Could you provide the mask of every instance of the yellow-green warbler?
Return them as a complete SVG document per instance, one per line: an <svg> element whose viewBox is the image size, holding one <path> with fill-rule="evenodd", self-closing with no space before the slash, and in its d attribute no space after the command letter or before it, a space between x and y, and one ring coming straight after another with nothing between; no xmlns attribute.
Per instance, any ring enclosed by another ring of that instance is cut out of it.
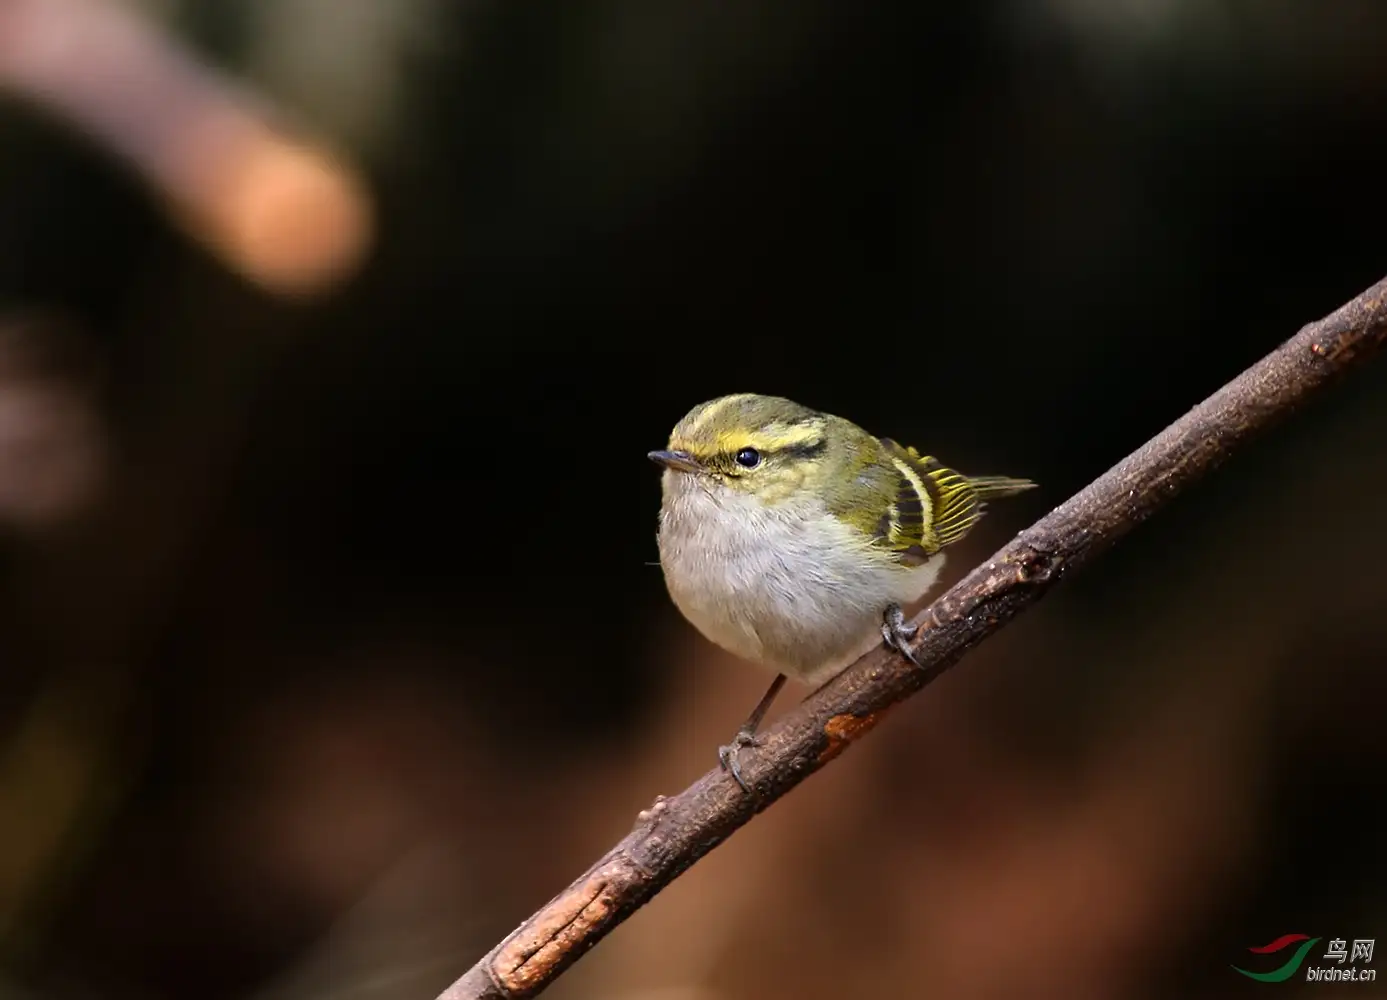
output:
<svg viewBox="0 0 1387 1000"><path fill-rule="evenodd" d="M942 548L963 538L983 513L984 501L1021 492L1035 485L1025 479L965 476L889 439L876 437L844 418L820 413L784 398L736 393L695 406L674 428L667 448L648 455L664 467L658 541L665 581L674 603L698 630L725 650L778 671L775 681L732 741L718 752L723 765L746 791L738 762L739 749L757 744L755 730L788 675L813 685L821 685L881 640L904 653L915 631L905 624L900 605L918 600L933 585L943 565Z"/></svg>

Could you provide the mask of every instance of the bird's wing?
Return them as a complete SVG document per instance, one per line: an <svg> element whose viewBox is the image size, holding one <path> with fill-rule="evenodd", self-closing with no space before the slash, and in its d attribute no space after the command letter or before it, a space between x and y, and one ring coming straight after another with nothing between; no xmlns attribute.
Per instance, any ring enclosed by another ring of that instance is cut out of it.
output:
<svg viewBox="0 0 1387 1000"><path fill-rule="evenodd" d="M920 455L915 449L902 446L888 437L881 440L885 456L897 473L895 496L878 526L877 536L906 564L919 564L944 547L963 538L982 516L984 496L995 494L977 489L979 482L945 466L933 457ZM1019 480L1008 480L1014 487L1009 493L1024 488ZM995 495L1003 495L1004 487L998 486Z"/></svg>

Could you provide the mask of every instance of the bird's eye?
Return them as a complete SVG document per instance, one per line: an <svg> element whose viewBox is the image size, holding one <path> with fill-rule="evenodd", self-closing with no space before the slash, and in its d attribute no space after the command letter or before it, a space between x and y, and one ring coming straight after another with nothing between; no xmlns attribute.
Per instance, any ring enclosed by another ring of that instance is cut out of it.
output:
<svg viewBox="0 0 1387 1000"><path fill-rule="evenodd" d="M761 454L755 448L743 448L737 453L736 458L737 463L742 466L749 469L754 468L761 462Z"/></svg>

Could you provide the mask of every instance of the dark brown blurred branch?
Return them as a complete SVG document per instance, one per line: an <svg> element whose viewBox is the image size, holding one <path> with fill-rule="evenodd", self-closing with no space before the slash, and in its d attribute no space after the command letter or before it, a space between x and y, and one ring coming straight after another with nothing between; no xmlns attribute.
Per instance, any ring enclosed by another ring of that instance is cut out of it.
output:
<svg viewBox="0 0 1387 1000"><path fill-rule="evenodd" d="M683 792L642 813L635 829L583 875L519 927L440 996L440 1000L505 1000L537 994L583 953L720 842L875 725L885 711L931 682L969 650L1043 595L1056 581L1128 532L1253 436L1343 373L1367 361L1387 341L1387 282L1386 278L1326 318L1308 326L1008 544L932 604L913 647L922 670L883 648L868 654L766 732L763 748L743 755L743 771L754 792L747 796L724 771L712 770Z"/></svg>
<svg viewBox="0 0 1387 1000"><path fill-rule="evenodd" d="M230 267L269 290L286 295L314 294L336 285L356 270L372 240L372 203L363 180L340 153L283 122L267 100L211 68L141 9L108 0L0 0L0 98L10 91L81 130L130 165L167 202L175 219Z"/></svg>

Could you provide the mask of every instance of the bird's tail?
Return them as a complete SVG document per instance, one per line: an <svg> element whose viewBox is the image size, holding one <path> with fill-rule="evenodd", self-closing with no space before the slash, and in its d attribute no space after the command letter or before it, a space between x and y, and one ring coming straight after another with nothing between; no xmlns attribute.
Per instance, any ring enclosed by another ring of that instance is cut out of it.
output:
<svg viewBox="0 0 1387 1000"><path fill-rule="evenodd" d="M1000 476L985 476L975 477L969 476L968 482L979 501L1011 496L1035 488L1037 484L1029 480Z"/></svg>

